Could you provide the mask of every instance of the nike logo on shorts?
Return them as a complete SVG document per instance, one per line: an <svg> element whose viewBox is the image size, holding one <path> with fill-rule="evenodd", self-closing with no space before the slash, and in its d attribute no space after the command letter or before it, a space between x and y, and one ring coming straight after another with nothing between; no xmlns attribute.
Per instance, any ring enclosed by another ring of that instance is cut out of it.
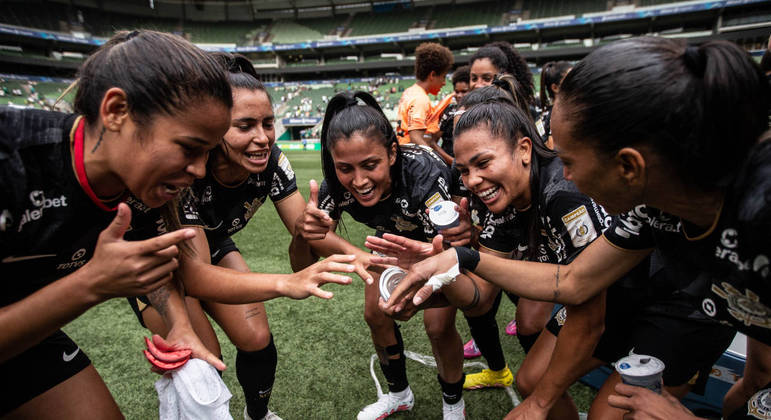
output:
<svg viewBox="0 0 771 420"><path fill-rule="evenodd" d="M79 346L75 351L69 354L68 354L65 352L63 352L62 358L65 362L69 362L73 360L79 352L80 350Z"/></svg>
<svg viewBox="0 0 771 420"><path fill-rule="evenodd" d="M2 263L9 263L22 261L35 259L51 257L55 257L57 254L39 254L39 255L17 256L10 256L6 257L1 260Z"/></svg>

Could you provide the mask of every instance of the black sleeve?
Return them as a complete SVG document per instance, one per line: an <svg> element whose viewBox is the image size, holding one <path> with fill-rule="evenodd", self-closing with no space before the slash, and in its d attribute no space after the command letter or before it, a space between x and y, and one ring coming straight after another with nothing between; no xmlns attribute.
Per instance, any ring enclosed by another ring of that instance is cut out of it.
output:
<svg viewBox="0 0 771 420"><path fill-rule="evenodd" d="M277 202L287 197L297 190L297 186L295 174L288 159L278 146L274 144L271 153L271 160L275 159L274 174L271 184L270 196L272 201Z"/></svg>
<svg viewBox="0 0 771 420"><path fill-rule="evenodd" d="M326 212L335 220L339 220L341 216L341 210L335 202L329 191L328 185L326 180L323 180L319 188L318 204L318 208Z"/></svg>
<svg viewBox="0 0 771 420"><path fill-rule="evenodd" d="M518 222L515 210L511 209L502 215L498 215L488 212L485 214L481 224L482 228L479 238L479 246L495 251L506 254L512 253L518 246L525 246L526 242L522 242L523 234Z"/></svg>
<svg viewBox="0 0 771 420"><path fill-rule="evenodd" d="M584 248L601 235L605 227L606 220L606 214L603 209L588 197L580 193L572 191L561 191L554 194L546 206L545 213L547 225L550 230L547 234L552 242L564 248L563 256L567 259L559 262L565 264L573 260Z"/></svg>
<svg viewBox="0 0 771 420"><path fill-rule="evenodd" d="M653 248L655 245L652 229L649 223L648 210L645 205L641 205L628 212L614 217L609 227L604 233L608 241L615 246L623 249L638 250Z"/></svg>

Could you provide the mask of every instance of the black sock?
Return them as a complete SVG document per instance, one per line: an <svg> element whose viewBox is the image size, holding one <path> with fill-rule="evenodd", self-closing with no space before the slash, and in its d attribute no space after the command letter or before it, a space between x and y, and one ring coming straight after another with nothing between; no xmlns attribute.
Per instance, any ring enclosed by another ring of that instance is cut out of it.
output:
<svg viewBox="0 0 771 420"><path fill-rule="evenodd" d="M404 347L399 325L394 322L394 331L397 343L386 348L387 364L383 364L382 359L380 365L386 379L388 386L390 392L399 392L405 390L408 386L408 382L406 372L406 364L404 352ZM399 355L398 359L392 359L391 356Z"/></svg>
<svg viewBox="0 0 771 420"><path fill-rule="evenodd" d="M480 351L487 362L491 370L497 371L503 369L506 365L505 360L500 341L497 323L495 318L501 299L502 294L499 293L493 305L488 312L483 315L476 317L465 317L470 328L471 335Z"/></svg>
<svg viewBox="0 0 771 420"><path fill-rule="evenodd" d="M277 363L277 354L272 335L268 346L261 350L250 352L237 349L236 366L236 374L244 393L248 415L255 420L261 419L268 413L268 404L274 382Z"/></svg>
<svg viewBox="0 0 771 420"><path fill-rule="evenodd" d="M465 380L465 373L458 382L454 383L448 383L443 380L438 374L437 378L440 384L442 391L443 400L448 404L455 404L459 402L462 398L463 385Z"/></svg>
<svg viewBox="0 0 771 420"><path fill-rule="evenodd" d="M540 333L540 332L534 334L528 335L524 335L518 332L517 337L525 353L528 353L535 343Z"/></svg>

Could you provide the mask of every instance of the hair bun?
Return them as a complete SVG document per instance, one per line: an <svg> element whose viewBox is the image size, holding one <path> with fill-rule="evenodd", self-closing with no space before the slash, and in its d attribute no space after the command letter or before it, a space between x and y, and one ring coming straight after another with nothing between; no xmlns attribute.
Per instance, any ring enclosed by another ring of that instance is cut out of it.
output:
<svg viewBox="0 0 771 420"><path fill-rule="evenodd" d="M705 71L706 63L706 56L701 48L697 46L688 46L685 50L683 54L683 58L685 62L686 66L694 75L698 77L702 77Z"/></svg>

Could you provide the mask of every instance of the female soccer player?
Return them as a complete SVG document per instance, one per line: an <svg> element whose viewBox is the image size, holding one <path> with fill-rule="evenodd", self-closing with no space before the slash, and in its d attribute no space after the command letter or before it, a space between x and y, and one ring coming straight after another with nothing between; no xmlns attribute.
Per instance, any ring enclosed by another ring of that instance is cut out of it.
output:
<svg viewBox="0 0 771 420"><path fill-rule="evenodd" d="M664 265L694 281L683 288L707 316L729 324L748 335L748 360L743 378L729 391L724 402L724 414L762 409L771 379L771 311L768 257L771 253L767 234L771 225L770 184L771 141L757 141L768 126L769 87L764 76L746 52L730 42L712 41L695 48L671 39L644 37L614 43L594 51L574 67L562 83L551 119L555 146L565 165L565 176L612 213L621 213L603 235L567 266L503 260L458 247L416 264L384 308L398 309L424 280L457 264L519 295L577 305L586 302L657 249L664 259ZM644 415L662 409L666 419L687 414L681 405L640 388L618 385L609 400L610 405ZM430 289L424 288L413 302L420 304ZM690 106L682 106L684 96L692 99Z"/></svg>
<svg viewBox="0 0 771 420"><path fill-rule="evenodd" d="M295 222L301 215L306 204L297 187L294 173L288 160L275 143L274 116L271 100L248 59L242 56L217 53L217 58L224 62L233 94L233 106L230 126L224 137L224 142L210 153L205 177L196 181L192 188L195 208L205 230L212 264L248 273L250 269L230 236L243 229L268 196L274 203L278 213L290 234L294 234ZM227 334L237 349L236 366L237 376L245 395L247 417L255 419L278 419L277 415L267 409L275 377L277 353L270 330L264 304L260 302L238 305L230 305L207 301L199 303L196 299L188 297L186 302L196 331L213 351L219 351L217 339L201 308L211 315ZM156 310L132 299L132 305L140 320L154 332L164 336L167 330ZM294 268L304 268L316 260L304 241L294 241L289 253Z"/></svg>
<svg viewBox="0 0 771 420"><path fill-rule="evenodd" d="M203 358L221 369L225 365L205 349L193 332L176 286L169 283L171 271L182 267L192 244L181 242L196 235L186 228L161 236L181 224L175 216L176 205L168 205L162 213L158 208L171 201L204 174L207 153L219 143L228 126L232 94L221 66L204 52L177 36L150 31L119 32L85 62L80 72L75 107L79 115L66 115L42 111L2 109L2 129L0 229L4 300L0 320L4 333L0 345L2 378L14 378L14 385L6 390L0 410L4 416L31 418L121 418L120 411L87 357L59 328L92 306L112 297L148 294L170 328L167 338L173 345L192 348L194 356ZM252 288L255 294L304 296L324 282L315 273L311 276L279 279ZM201 270L196 280L214 277L212 271ZM125 242L124 237L134 239L156 237L145 241ZM177 260L178 242L183 251Z"/></svg>
<svg viewBox="0 0 771 420"><path fill-rule="evenodd" d="M558 61L556 62L549 62L544 65L541 72L540 91L540 101L542 110L539 119L537 123L548 148L553 148L550 123L552 107L561 82L573 66L568 61Z"/></svg>
<svg viewBox="0 0 771 420"><path fill-rule="evenodd" d="M513 46L507 42L500 41L487 44L475 52L469 60L470 70L470 90L491 85L498 75L509 74L513 76L517 83L518 96L524 97L532 119L537 119L537 114L535 110L534 84L532 74L525 60Z"/></svg>
<svg viewBox="0 0 771 420"><path fill-rule="evenodd" d="M437 234L426 213L426 209L441 200L449 200L450 172L446 165L428 149L414 145L399 145L392 127L373 98L364 92L338 94L328 104L322 131L322 166L325 178L319 190L312 180L309 202L299 228L305 238L311 241L331 236L338 242L333 252L364 253L333 233L344 210L357 221L377 230L379 235L386 232L397 233L421 241L428 241ZM365 320L369 326L382 369L389 385L389 392L361 410L357 419L382 419L395 412L411 409L415 401L406 376L404 348L398 326L378 309L379 290L377 281L369 280L365 293ZM445 419L463 418L465 410L462 398L462 344L454 326L455 308L438 308L425 311L424 322L439 368L439 379L443 394ZM468 232L470 226L467 222L455 230ZM449 234L445 239L458 242Z"/></svg>

